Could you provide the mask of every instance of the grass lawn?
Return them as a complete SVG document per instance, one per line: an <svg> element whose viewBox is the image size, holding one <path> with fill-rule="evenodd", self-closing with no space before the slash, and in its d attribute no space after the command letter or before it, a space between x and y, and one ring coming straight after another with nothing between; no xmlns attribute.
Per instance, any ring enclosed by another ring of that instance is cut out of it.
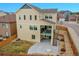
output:
<svg viewBox="0 0 79 59"><path fill-rule="evenodd" d="M2 47L0 47L0 52L6 53L10 53L23 54L27 54L28 50L34 43L25 41L20 40L20 41L13 42Z"/></svg>

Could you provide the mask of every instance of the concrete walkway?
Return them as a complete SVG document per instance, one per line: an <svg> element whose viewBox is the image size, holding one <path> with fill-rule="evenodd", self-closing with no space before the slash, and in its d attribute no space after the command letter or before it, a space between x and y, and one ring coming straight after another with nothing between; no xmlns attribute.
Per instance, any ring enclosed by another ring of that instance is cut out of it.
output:
<svg viewBox="0 0 79 59"><path fill-rule="evenodd" d="M37 43L31 47L28 51L28 54L37 53L39 53L44 54L44 53L48 54L57 55L58 53L58 49L59 51L58 46L52 46L48 40L45 40L39 43Z"/></svg>

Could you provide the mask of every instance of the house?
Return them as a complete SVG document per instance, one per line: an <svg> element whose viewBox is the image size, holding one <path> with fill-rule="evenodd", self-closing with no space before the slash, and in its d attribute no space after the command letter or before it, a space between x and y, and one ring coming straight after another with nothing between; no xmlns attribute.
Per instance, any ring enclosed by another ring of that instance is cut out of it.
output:
<svg viewBox="0 0 79 59"><path fill-rule="evenodd" d="M53 39L53 35L55 34L53 34L56 27L55 24L56 26L57 18L57 9L42 9L35 6L31 4L24 4L16 13L17 28L17 33L18 39L30 41L35 42L40 42L47 39L49 40L52 45Z"/></svg>
<svg viewBox="0 0 79 59"><path fill-rule="evenodd" d="M74 22L75 21L76 23L76 15L73 14L69 16L69 21Z"/></svg>
<svg viewBox="0 0 79 59"><path fill-rule="evenodd" d="M14 14L7 14L9 15L1 16L0 19L0 38L4 38L3 39L11 36L17 33L16 30L17 32L16 27L16 15Z"/></svg>
<svg viewBox="0 0 79 59"><path fill-rule="evenodd" d="M61 22L68 21L69 21L69 18L71 11L65 10L67 11L59 11L58 14L58 22L60 22L63 21Z"/></svg>
<svg viewBox="0 0 79 59"><path fill-rule="evenodd" d="M69 21L79 23L79 12L75 12L71 13L71 15L69 17Z"/></svg>

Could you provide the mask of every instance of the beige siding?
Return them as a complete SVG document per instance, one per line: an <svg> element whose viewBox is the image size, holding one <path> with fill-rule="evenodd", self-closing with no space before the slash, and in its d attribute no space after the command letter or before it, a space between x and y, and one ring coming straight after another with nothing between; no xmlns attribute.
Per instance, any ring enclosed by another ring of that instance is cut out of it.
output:
<svg viewBox="0 0 79 59"><path fill-rule="evenodd" d="M53 38L53 31L54 27L53 29L54 25L54 24L49 23L42 20L40 20L40 15L43 15L41 14L35 10L33 9L22 9L20 10L16 13L17 27L17 34L19 39L20 37L20 39L29 41L40 42L40 25L51 25L52 27L52 40ZM36 25L37 26L37 30L31 30L29 29L30 25ZM32 34L36 36L36 39L32 39ZM26 20L23 19L23 17L23 15L26 15ZM28 15L32 15L32 20L30 20L30 16ZM37 15L37 19L36 21L34 15ZM54 15L52 13L53 17L55 16L56 18L57 15L58 14ZM21 16L22 18L21 20L19 20L19 16ZM20 26L21 24L22 28L20 30ZM55 17L54 19L57 20Z"/></svg>

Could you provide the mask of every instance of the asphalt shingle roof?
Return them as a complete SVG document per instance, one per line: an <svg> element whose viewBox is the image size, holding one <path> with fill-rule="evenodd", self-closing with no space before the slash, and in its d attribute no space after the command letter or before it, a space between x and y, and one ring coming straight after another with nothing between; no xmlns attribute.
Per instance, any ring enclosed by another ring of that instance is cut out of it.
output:
<svg viewBox="0 0 79 59"><path fill-rule="evenodd" d="M57 12L57 9L42 9L35 6L31 4L27 3L23 5L20 9L26 9L33 8L37 10L38 12L45 13L52 13Z"/></svg>

